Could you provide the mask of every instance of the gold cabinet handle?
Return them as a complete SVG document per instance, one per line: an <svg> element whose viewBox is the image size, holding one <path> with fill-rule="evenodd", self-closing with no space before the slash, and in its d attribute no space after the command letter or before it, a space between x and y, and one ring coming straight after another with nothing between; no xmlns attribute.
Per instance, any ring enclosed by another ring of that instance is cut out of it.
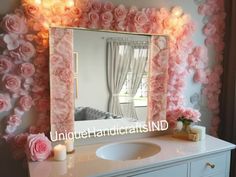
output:
<svg viewBox="0 0 236 177"><path fill-rule="evenodd" d="M207 162L206 165L212 169L216 168L215 167L215 165L211 163Z"/></svg>

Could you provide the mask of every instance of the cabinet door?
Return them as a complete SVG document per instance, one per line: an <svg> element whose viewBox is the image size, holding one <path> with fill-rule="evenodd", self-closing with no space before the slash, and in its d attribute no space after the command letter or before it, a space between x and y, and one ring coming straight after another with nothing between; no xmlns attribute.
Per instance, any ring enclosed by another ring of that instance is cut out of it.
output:
<svg viewBox="0 0 236 177"><path fill-rule="evenodd" d="M202 177L209 176L218 177L217 174L224 174L224 175L219 175L219 177L225 177L225 171L226 169L227 164L226 155L225 153L223 153L213 156L207 156L201 159L191 162L191 177Z"/></svg>
<svg viewBox="0 0 236 177"><path fill-rule="evenodd" d="M174 176L181 177L187 177L187 164L181 164L183 165L179 165L171 167L158 170L154 171L147 172L145 173L141 173L136 175L128 176L131 177L176 177Z"/></svg>

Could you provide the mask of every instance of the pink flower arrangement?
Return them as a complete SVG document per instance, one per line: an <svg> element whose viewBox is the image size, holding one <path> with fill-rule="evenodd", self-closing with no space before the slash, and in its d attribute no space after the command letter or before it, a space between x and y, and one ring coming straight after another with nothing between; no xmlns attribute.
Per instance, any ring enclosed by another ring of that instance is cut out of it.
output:
<svg viewBox="0 0 236 177"><path fill-rule="evenodd" d="M48 158L51 154L52 147L51 143L47 137L43 134L30 134L27 139L26 147L25 151L27 156L29 160L36 161L42 161Z"/></svg>
<svg viewBox="0 0 236 177"><path fill-rule="evenodd" d="M174 110L169 110L167 113L167 120L170 124L171 126L176 125L174 124L178 121L182 121L185 124L190 124L192 122L196 122L200 121L200 117L201 115L199 111L191 108L177 107L179 108L172 109Z"/></svg>

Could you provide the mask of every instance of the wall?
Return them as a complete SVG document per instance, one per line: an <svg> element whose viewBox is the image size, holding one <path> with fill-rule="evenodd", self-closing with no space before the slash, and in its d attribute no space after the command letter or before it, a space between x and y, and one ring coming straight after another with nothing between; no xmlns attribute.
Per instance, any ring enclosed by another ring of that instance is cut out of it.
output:
<svg viewBox="0 0 236 177"><path fill-rule="evenodd" d="M122 3L127 6L135 5L138 7L171 7L175 5L179 5L183 8L185 12L190 14L196 23L197 29L194 35L194 40L196 44L201 45L203 44L204 38L201 31L203 24L204 19L197 12L197 5L193 2L196 0L145 0L147 1L139 0L109 0L115 4L119 4ZM6 146L4 142L0 142L0 176L8 177L9 176L27 176L25 171L21 171L21 164L14 161L10 158L9 150ZM192 83L192 76L190 75L188 79L188 83L186 87L186 93L185 91L186 101L186 106L194 106L190 102L190 97L195 93L200 94L201 85ZM0 16L2 16L8 12L15 9L20 3L20 0L0 0ZM202 124L208 127L210 126L210 115L205 105L205 98L200 99L201 105L200 105L202 116L202 120L201 124ZM30 114L25 115L24 121L20 131L24 129L26 125L31 123L34 119L32 118L34 117L32 113L28 113ZM209 49L209 55L215 55ZM0 115L0 121L3 119L4 115Z"/></svg>
<svg viewBox="0 0 236 177"><path fill-rule="evenodd" d="M22 162L15 161L12 157L10 153L10 150L8 146L4 141L0 139L0 176L3 177L26 177L28 172L27 171L26 165L24 163L24 168ZM20 0L0 0L0 17L1 17L7 13L12 12L15 8L19 6L20 2ZM22 126L19 131L23 131L27 125L31 123L33 117L32 113L25 115L25 118ZM2 122L4 115L0 115L0 125L2 125ZM2 128L3 127L0 127L0 131Z"/></svg>

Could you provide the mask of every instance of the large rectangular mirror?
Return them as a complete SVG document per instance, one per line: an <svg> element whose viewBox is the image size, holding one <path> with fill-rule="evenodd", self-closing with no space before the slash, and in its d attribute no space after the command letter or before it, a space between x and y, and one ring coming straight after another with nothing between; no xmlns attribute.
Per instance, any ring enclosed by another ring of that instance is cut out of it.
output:
<svg viewBox="0 0 236 177"><path fill-rule="evenodd" d="M128 127L139 124L141 126L149 120L163 120L165 115L165 106L160 106L164 109L156 113L156 106L153 104L166 104L165 100L166 90L166 83L159 83L163 89L159 96L157 101L157 95L154 90L156 86L153 82L158 76L167 77L167 63L168 59L167 48L167 36L154 36L142 34L128 33L105 31L100 31L81 29L50 28L50 60L51 106L55 108L59 99L55 99L55 89L58 90L55 86L64 87L62 82L58 86L57 80L54 76L56 64L55 60L60 60L60 56L69 61L71 58L71 63L60 63L65 70L71 69L71 74L67 74L66 77L71 77L72 81L64 85L68 88L68 93L72 93L73 100L71 101L72 107L66 116L70 115L70 120L74 119L75 131L80 132L90 129L104 129L124 127ZM57 111L51 111L51 119L52 129L57 130L55 126L57 123L58 115ZM154 60L160 59L164 66L157 66ZM60 125L67 123L64 120ZM59 104L60 109L65 108ZM164 51L161 56L159 52ZM73 83L72 87L67 85ZM72 124L71 120L67 124ZM66 91L63 88L62 93ZM72 116L69 112L73 112Z"/></svg>
<svg viewBox="0 0 236 177"><path fill-rule="evenodd" d="M75 120L77 121L103 119L126 117L135 120L147 120L147 94L148 84L149 58L150 36L136 35L116 33L81 30L74 30L73 33L74 38L75 66L75 92L75 107L77 114L75 114Z"/></svg>

